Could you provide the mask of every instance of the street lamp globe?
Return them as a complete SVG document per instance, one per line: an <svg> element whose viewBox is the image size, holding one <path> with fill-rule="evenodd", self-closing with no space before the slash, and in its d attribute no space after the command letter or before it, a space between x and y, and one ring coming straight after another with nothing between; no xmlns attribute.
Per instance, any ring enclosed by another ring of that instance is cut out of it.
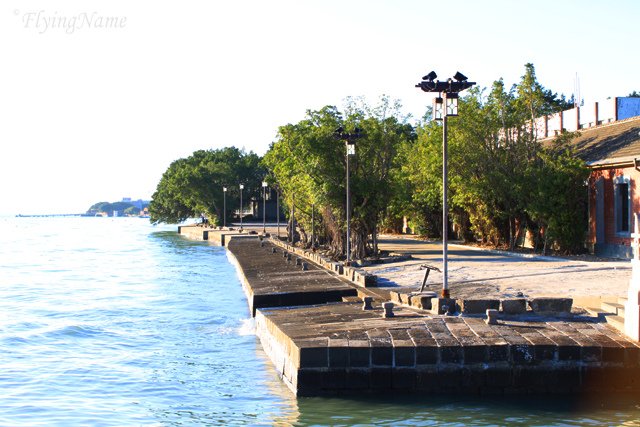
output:
<svg viewBox="0 0 640 427"><path fill-rule="evenodd" d="M458 94L456 93L447 93L445 94L446 104L446 115L449 116L458 116Z"/></svg>
<svg viewBox="0 0 640 427"><path fill-rule="evenodd" d="M444 115L444 105L443 98L439 96L438 96L433 99L433 119L436 120L442 120Z"/></svg>

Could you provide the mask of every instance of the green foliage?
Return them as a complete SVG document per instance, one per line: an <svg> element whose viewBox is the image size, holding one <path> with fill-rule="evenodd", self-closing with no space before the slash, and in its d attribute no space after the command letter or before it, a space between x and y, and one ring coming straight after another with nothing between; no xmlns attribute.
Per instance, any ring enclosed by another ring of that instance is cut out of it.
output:
<svg viewBox="0 0 640 427"><path fill-rule="evenodd" d="M582 189L587 171L579 160L566 153L547 150L540 143L534 124L536 118L565 107L564 100L538 83L533 65L527 63L521 81L507 90L502 79L495 81L488 93L475 87L460 99L459 118L448 118L449 174L449 197L450 217L461 237L499 245L504 243L513 249L522 238L527 227L562 251L576 251L580 249L585 228L581 210L585 193ZM403 162L401 179L411 187L411 199L405 205L412 213L421 231L431 236L441 235L442 124L428 121L419 128L417 145L402 150Z"/></svg>
<svg viewBox="0 0 640 427"><path fill-rule="evenodd" d="M550 241L554 248L562 252L574 253L583 251L585 232L587 228L587 218L585 214L587 207L587 192L585 183L589 175L589 171L582 161L575 157L569 149L557 149L557 145L562 145L578 133L561 135L556 140L554 146L543 150L539 154L539 162L527 172L529 180L532 184L531 195L526 207L527 213L536 226L537 246L541 243L545 254Z"/></svg>
<svg viewBox="0 0 640 427"><path fill-rule="evenodd" d="M264 171L260 166L260 158L252 152L247 153L233 146L216 150L200 150L185 158L174 161L163 175L152 198L149 208L151 222L156 223L160 222L175 223L183 221L188 218L198 216L203 213L220 223L223 216L223 187L228 186L226 201L227 218L230 218L229 212L237 208L239 201L239 184L244 183L243 197L247 200L251 197L259 195Z"/></svg>
<svg viewBox="0 0 640 427"><path fill-rule="evenodd" d="M360 258L377 248L366 248L367 236L373 236L374 246L376 231L394 193L394 186L389 184L398 159L397 152L401 145L415 138L413 128L401 114L399 104L383 97L378 105L371 107L359 99L349 99L344 114L335 107L328 106L316 111L308 111L305 119L297 123L280 127L277 141L273 143L263 161L277 182L286 206L295 205L302 231L310 230L311 206L315 206L321 214L323 236L338 256L344 253L344 241L346 209L346 166L345 143L337 137L336 130L341 127L350 133L359 128L360 136L356 142L356 155L350 159L352 206L352 245L354 258Z"/></svg>

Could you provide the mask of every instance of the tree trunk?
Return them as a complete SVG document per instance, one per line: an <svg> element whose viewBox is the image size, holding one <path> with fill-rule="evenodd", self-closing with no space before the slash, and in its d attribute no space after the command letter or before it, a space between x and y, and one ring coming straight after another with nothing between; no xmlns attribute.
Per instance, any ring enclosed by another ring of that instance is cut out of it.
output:
<svg viewBox="0 0 640 427"><path fill-rule="evenodd" d="M508 220L509 224L509 250L512 251L515 249L515 238L514 233L515 235L515 220L511 215Z"/></svg>

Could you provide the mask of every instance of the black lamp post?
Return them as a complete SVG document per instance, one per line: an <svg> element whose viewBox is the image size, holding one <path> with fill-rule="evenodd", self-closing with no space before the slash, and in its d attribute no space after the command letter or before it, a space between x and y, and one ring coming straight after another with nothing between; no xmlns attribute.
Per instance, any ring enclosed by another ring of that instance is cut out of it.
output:
<svg viewBox="0 0 640 427"><path fill-rule="evenodd" d="M223 228L226 228L226 200L227 186L223 187Z"/></svg>
<svg viewBox="0 0 640 427"><path fill-rule="evenodd" d="M312 250L315 250L315 205L313 202L311 205L312 212L311 213L311 228L312 226L311 235L311 246Z"/></svg>
<svg viewBox="0 0 640 427"><path fill-rule="evenodd" d="M448 160L447 137L447 117L458 116L458 93L475 85L475 82L469 82L466 76L459 72L454 75L453 79L449 78L447 81L441 82L437 79L437 75L433 70L430 73L423 77L421 82L415 85L426 92L433 92L439 94L434 98L433 111L433 119L443 121L443 173L442 177L443 183L443 223L442 227L443 243L443 281L442 298L449 298L450 294L448 284L448 200L447 196L448 190Z"/></svg>
<svg viewBox="0 0 640 427"><path fill-rule="evenodd" d="M242 184L239 185L240 193L240 209L239 213L240 219L240 230L243 230L243 212L242 193L243 188L244 190L244 185Z"/></svg>
<svg viewBox="0 0 640 427"><path fill-rule="evenodd" d="M350 157L355 155L355 145L356 139L360 137L360 131L357 127L353 133L345 132L342 127L336 130L336 135L345 142L346 150L346 265L351 265L351 246L350 237L351 205L350 182Z"/></svg>
<svg viewBox="0 0 640 427"><path fill-rule="evenodd" d="M263 193L263 235L266 235L266 189L268 185L266 181L262 181Z"/></svg>

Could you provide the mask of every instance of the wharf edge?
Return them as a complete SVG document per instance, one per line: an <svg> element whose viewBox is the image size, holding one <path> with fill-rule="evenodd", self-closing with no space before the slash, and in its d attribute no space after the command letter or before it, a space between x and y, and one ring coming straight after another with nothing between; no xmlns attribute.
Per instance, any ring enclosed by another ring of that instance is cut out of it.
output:
<svg viewBox="0 0 640 427"><path fill-rule="evenodd" d="M420 394L448 393L478 395L618 393L640 394L640 347L603 322L578 317L547 317L517 316L501 319L497 325L488 325L479 316L444 316L409 307L395 307L395 317L384 318L380 293L344 277L344 272L332 271L317 264L317 254L234 230L216 230L182 226L178 232L188 237L227 245L230 260L236 265L250 308L256 319L256 333L284 383L298 396L356 393L405 392ZM362 310L361 297L374 295L374 310ZM267 297L266 302L255 303L256 293ZM336 302L336 289L345 294ZM308 269L302 270L303 261Z"/></svg>

